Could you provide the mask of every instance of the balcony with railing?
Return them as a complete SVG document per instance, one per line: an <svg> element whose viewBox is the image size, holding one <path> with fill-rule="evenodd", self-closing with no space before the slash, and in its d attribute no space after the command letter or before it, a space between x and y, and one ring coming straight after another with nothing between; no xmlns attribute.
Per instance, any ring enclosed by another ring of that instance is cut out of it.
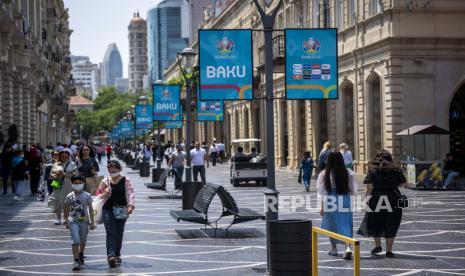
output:
<svg viewBox="0 0 465 276"><path fill-rule="evenodd" d="M283 71L283 67L285 63L285 41L283 33L278 35L274 36L273 41L273 60L274 70L275 72L279 72ZM264 44L258 48L259 54L259 59L257 69L260 70L264 70L265 66L265 46Z"/></svg>

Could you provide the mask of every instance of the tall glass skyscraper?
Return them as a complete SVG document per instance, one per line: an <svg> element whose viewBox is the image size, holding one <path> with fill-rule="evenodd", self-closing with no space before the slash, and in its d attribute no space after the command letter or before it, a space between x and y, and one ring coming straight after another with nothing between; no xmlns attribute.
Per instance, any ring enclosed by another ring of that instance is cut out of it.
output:
<svg viewBox="0 0 465 276"><path fill-rule="evenodd" d="M116 78L122 78L123 74L123 68L121 56L119 51L115 43L111 43L107 48L104 58L103 63L103 79L102 81L104 86L116 86Z"/></svg>
<svg viewBox="0 0 465 276"><path fill-rule="evenodd" d="M163 71L176 60L176 54L184 49L188 45L190 36L190 20L189 5L186 0L164 0L155 7L149 10L147 16L147 35L148 41L149 73L151 83L163 79Z"/></svg>

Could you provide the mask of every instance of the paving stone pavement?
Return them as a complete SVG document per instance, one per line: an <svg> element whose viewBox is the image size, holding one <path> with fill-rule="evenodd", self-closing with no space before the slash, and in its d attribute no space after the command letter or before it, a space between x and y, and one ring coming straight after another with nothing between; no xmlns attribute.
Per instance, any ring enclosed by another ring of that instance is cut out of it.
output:
<svg viewBox="0 0 465 276"><path fill-rule="evenodd" d="M169 210L181 208L181 199L149 199L148 196L161 196L162 192L147 189L143 184L149 182L151 178L141 178L134 170L124 168L123 174L127 175L135 185L136 197L136 210L127 222L122 253L124 262L119 268L109 269L106 263L105 246L105 233L103 225L98 225L97 229L90 232L86 250L86 264L78 274L71 271L72 260L68 231L62 226L53 226L54 215L41 203L30 197L15 203L11 197L0 197L0 275L264 275L263 270L266 266L265 221L256 221L233 226L232 233L246 233L249 238L209 238L199 231L200 225L183 222L178 223L169 216ZM376 258L369 255L373 245L371 240L355 235L361 241L362 275L465 275L465 191L419 191L407 190L407 196L421 200L422 208L405 209L402 223L394 248L396 259ZM276 180L281 199L280 219L311 219L314 226L319 226L321 218L317 212L301 207L293 211L285 208L291 196L316 196L313 188L308 195L296 181L297 177L288 171L278 171ZM231 193L240 207L250 208L263 213L263 187L232 187L229 182L229 164L207 168L207 181L224 185ZM330 243L326 237L319 237L319 275L328 276L353 275L352 262L326 255ZM364 213L354 213L354 230L358 229ZM211 206L211 216L215 216L220 203L216 197ZM190 239L183 239L175 230L193 235Z"/></svg>

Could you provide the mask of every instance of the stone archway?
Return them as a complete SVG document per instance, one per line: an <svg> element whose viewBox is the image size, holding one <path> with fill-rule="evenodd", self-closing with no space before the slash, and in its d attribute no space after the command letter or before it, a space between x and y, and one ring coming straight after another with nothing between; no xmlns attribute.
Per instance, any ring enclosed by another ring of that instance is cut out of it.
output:
<svg viewBox="0 0 465 276"><path fill-rule="evenodd" d="M450 146L450 152L456 153L461 155L465 154L465 82L458 88L451 102L449 109L449 122L450 136L449 140Z"/></svg>

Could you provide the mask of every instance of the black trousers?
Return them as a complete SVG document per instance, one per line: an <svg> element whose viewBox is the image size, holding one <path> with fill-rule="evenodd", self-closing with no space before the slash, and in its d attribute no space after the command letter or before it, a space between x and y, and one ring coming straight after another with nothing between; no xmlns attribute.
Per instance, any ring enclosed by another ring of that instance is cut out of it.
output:
<svg viewBox="0 0 465 276"><path fill-rule="evenodd" d="M203 165L199 166L193 166L193 177L195 182L199 181L198 180L198 175L200 172L201 179L203 183L206 183L205 166Z"/></svg>

